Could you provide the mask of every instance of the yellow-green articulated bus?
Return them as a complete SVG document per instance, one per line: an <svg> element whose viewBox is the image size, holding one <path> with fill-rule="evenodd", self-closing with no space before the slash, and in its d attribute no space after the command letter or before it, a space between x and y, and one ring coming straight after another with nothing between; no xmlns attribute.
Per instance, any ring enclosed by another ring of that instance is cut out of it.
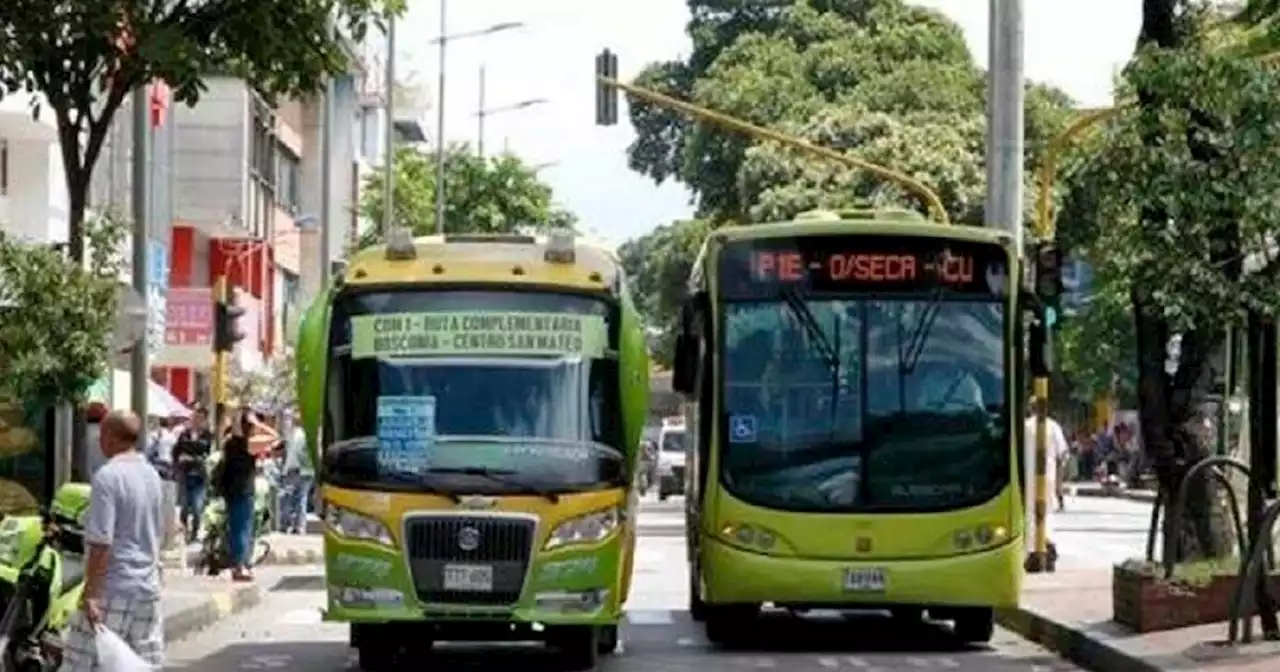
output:
<svg viewBox="0 0 1280 672"><path fill-rule="evenodd" d="M637 506L635 487L640 435L647 413L649 363L640 322L615 255L564 232L546 236L442 236L414 240L406 235L359 253L304 317L298 350L300 411L316 462L325 512L326 620L348 623L362 669L372 672L404 668L440 640L539 639L562 651L572 669L590 669L617 645L617 627L630 586Z"/></svg>
<svg viewBox="0 0 1280 672"><path fill-rule="evenodd" d="M953 620L960 639L982 643L993 634L993 608L1014 606L1019 594L1023 557L1018 430L1018 278L1012 237L990 229L932 224L906 213L810 213L790 222L718 229L710 235L695 266L678 336L674 386L686 396L690 609L714 643L732 644L765 604L799 612L815 609L883 609L899 618Z"/></svg>

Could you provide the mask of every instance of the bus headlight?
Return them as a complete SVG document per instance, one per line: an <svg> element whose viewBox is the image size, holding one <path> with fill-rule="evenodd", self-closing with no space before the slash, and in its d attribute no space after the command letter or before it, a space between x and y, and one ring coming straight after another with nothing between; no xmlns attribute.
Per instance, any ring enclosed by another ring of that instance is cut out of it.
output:
<svg viewBox="0 0 1280 672"><path fill-rule="evenodd" d="M756 525L730 523L723 526L721 533L726 539L737 545L767 552L772 550L778 545L778 536L771 531Z"/></svg>
<svg viewBox="0 0 1280 672"><path fill-rule="evenodd" d="M380 521L370 516L341 508L330 504L326 508L326 527L337 536L353 540L368 541L391 547L395 547L395 542L386 525Z"/></svg>
<svg viewBox="0 0 1280 672"><path fill-rule="evenodd" d="M961 529L954 532L953 537L953 544L958 550L963 551L978 549L1000 544L1007 540L1009 536L1007 528L1000 525L981 524L975 527Z"/></svg>
<svg viewBox="0 0 1280 672"><path fill-rule="evenodd" d="M553 530L544 546L548 550L569 545L597 543L611 537L620 527L624 517L617 506L606 510L594 512L564 521Z"/></svg>

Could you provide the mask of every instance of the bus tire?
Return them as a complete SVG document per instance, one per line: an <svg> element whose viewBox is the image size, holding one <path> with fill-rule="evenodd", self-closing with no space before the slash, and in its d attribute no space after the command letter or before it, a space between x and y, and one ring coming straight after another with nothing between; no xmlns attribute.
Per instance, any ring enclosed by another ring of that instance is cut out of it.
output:
<svg viewBox="0 0 1280 672"><path fill-rule="evenodd" d="M957 638L968 644L987 644L991 639L994 632L994 614L991 608L973 608L963 610L956 614L954 620L954 631Z"/></svg>
<svg viewBox="0 0 1280 672"><path fill-rule="evenodd" d="M707 639L713 644L722 648L731 648L749 639L750 635L748 631L754 620L758 610L750 605L704 605L704 625Z"/></svg>
<svg viewBox="0 0 1280 672"><path fill-rule="evenodd" d="M558 626L549 633L548 641L558 652L564 663L565 669L576 672L594 670L598 664L600 656L600 628L596 626Z"/></svg>
<svg viewBox="0 0 1280 672"><path fill-rule="evenodd" d="M700 592L700 570L696 564L691 567L689 585L689 601L688 606L691 619L695 622L704 622L706 618L706 606L701 597Z"/></svg>
<svg viewBox="0 0 1280 672"><path fill-rule="evenodd" d="M398 649L385 642L380 642L376 640L362 642L357 648L358 663L359 669L363 672L391 672L397 668L398 658Z"/></svg>
<svg viewBox="0 0 1280 672"><path fill-rule="evenodd" d="M599 629L597 641L597 647L599 655L612 655L617 649L619 642L619 628L617 624L601 626Z"/></svg>

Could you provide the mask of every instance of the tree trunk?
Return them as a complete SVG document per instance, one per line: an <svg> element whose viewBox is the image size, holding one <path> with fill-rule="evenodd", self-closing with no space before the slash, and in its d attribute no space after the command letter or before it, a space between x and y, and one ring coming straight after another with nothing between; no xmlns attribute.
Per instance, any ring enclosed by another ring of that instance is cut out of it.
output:
<svg viewBox="0 0 1280 672"><path fill-rule="evenodd" d="M1213 330L1187 332L1182 335L1182 353L1177 372L1171 376L1165 370L1166 347L1170 334L1168 324L1139 293L1135 292L1133 299L1136 324L1139 365L1138 395L1141 439L1145 456L1153 467L1161 490L1170 496L1177 491L1190 467L1213 453L1212 440L1202 431L1203 419L1200 409L1210 390L1208 357L1223 338ZM1175 561L1231 555L1234 540L1223 490L1208 472L1202 472L1189 487L1186 500L1180 503L1181 520L1167 522L1165 533L1177 540Z"/></svg>

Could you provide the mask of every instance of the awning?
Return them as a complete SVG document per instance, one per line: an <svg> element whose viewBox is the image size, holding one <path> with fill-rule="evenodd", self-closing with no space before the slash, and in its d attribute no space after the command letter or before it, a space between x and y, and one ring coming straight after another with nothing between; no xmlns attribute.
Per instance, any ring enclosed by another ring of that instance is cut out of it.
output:
<svg viewBox="0 0 1280 672"><path fill-rule="evenodd" d="M164 387L149 379L148 384L148 414L153 417L179 417L184 418L192 416L191 410ZM117 400L128 399L127 389L123 396L118 389L113 396L109 380L104 378L95 382L90 388L88 395L90 403L121 410L127 409L127 404L113 403L113 397ZM115 382L128 384L128 376L118 376Z"/></svg>

